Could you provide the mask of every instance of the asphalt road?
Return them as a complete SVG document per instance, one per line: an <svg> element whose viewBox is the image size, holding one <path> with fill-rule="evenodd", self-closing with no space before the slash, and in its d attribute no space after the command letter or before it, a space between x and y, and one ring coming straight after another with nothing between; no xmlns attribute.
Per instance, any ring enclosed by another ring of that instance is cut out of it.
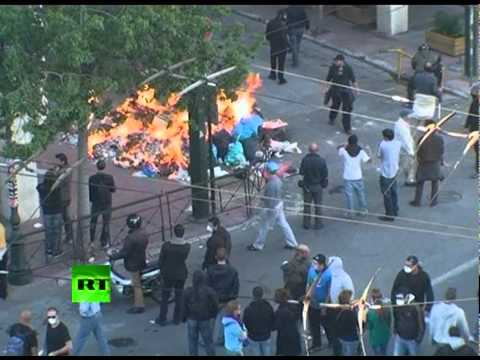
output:
<svg viewBox="0 0 480 360"><path fill-rule="evenodd" d="M454 234L472 235L472 232L428 223L447 224L469 228L477 228L477 181L470 178L474 165L473 157L471 153L442 187L439 206L412 208L407 204L413 197L413 188L400 187L400 216L411 219L398 220L388 228L373 215L363 219L367 224L347 222L339 210L325 210L325 228L320 231L307 231L301 228L301 217L294 213L301 211L296 202L301 200L295 178L286 179L286 199L289 209L289 219L298 241L310 245L313 255L320 252L329 256L336 255L343 259L346 270L352 276L358 296L378 266L382 269L374 285L388 296L395 276L402 267L404 259L411 254L417 255L433 280L478 256L478 243L473 239L462 238ZM187 355L186 325L162 327L148 323L158 315L158 306L148 299L146 313L139 315L129 315L124 312L130 305L130 300L115 298L113 302L103 307L107 334L110 339L131 338L134 344L113 348L113 355ZM333 190L342 183L340 162L336 153L336 145L346 142L346 137L341 131L340 116L335 127L328 126L328 112L311 106L303 106L258 95L258 102L267 118L281 118L289 123L289 135L292 141L297 141L304 152L311 141L320 143L320 152L326 159L330 172L329 189ZM283 248L282 236L278 229L270 233L264 252L248 253L245 248L255 237L258 227L254 224L232 232L233 248L231 262L240 272L242 303L246 305L253 286L263 285L267 297L271 297L275 289L283 284L279 264L293 254ZM76 307L69 302L69 284L60 284L51 280L40 280L30 287L13 289L8 303L0 303L0 320L0 331L15 320L20 310L26 307L33 309L36 315L34 325L40 329L42 312L49 305L57 305L71 331L75 333L78 325ZM322 106L324 90L317 83L287 75L288 84L281 86L267 79L265 71L260 71L265 80L260 93ZM351 62L361 88L393 95L404 95L405 89L394 82L387 74L356 61ZM294 72L324 79L335 53L305 41L302 45L301 66ZM392 121L396 120L401 106L385 98L363 94L356 100L354 112ZM435 286L435 298L442 298L446 288L451 285L457 288L459 298L477 297L477 266L475 265ZM353 116L353 127L359 138L362 146L375 149L381 139L381 130L391 125ZM383 204L378 182L377 162L366 167L364 172L369 212L383 214ZM452 164L460 157L464 144L456 139L446 138L446 162ZM477 328L478 301L461 303L465 310L472 330ZM324 204L331 207L344 208L343 193L334 191L324 196ZM195 243L190 258L190 271L199 267L204 250L201 243ZM468 102L447 96L443 106L468 111ZM245 22L250 34L263 33L263 25L235 16L235 20ZM268 47L263 47L253 62L268 67ZM462 129L464 116L457 116L446 126L451 129ZM94 355L98 351L92 338L85 350L85 355ZM285 160L298 164L302 155L286 155ZM425 341L422 347L425 355L431 354L432 349ZM4 347L6 337L0 336L0 349Z"/></svg>

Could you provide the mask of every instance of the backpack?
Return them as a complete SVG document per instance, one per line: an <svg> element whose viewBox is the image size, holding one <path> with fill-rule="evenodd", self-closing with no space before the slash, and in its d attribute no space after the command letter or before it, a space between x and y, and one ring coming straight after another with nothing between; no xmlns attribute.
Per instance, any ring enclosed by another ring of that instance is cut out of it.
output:
<svg viewBox="0 0 480 360"><path fill-rule="evenodd" d="M7 343L6 350L6 356L25 356L25 335L17 334L13 335L15 336L10 336Z"/></svg>

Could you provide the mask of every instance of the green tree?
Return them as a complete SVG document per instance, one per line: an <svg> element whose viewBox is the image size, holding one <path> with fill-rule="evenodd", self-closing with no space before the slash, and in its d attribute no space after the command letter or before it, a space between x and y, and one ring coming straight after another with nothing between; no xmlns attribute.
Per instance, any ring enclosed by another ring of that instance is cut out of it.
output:
<svg viewBox="0 0 480 360"><path fill-rule="evenodd" d="M95 118L103 118L119 100L130 94L145 78L171 65L190 58L196 60L182 68L183 74L190 79L198 79L223 67L237 66L237 70L221 78L217 83L231 95L246 76L249 55L254 53L259 41L250 46L243 40L243 26L223 21L230 14L226 6L186 5L147 5L135 6L117 5L35 6L16 6L0 6L0 110L1 126L9 129L16 114L29 114L33 119L26 128L34 137L29 145L14 144L7 129L4 153L7 157L24 159L39 149L43 149L58 136L59 132L75 129L79 133L78 158L86 156L89 123L93 112ZM153 84L158 98L164 99L172 92L179 90L192 81L163 76L155 79ZM85 166L85 162L78 169L78 217L89 214L87 190ZM83 234L81 229L88 228L88 221L80 224L74 251L78 258L84 260ZM41 105L42 93L49 99L47 107ZM183 98L177 106L182 107L186 105ZM97 98L97 102L88 102L93 95ZM48 117L42 125L42 115ZM214 34L210 40L208 33Z"/></svg>

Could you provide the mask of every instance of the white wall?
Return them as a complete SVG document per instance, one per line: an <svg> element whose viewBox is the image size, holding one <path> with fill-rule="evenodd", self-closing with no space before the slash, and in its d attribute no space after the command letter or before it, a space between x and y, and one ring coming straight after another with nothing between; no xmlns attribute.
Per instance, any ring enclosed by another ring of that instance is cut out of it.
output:
<svg viewBox="0 0 480 360"><path fill-rule="evenodd" d="M408 5L376 5L377 15L377 31L381 32L387 35L391 36L408 31Z"/></svg>

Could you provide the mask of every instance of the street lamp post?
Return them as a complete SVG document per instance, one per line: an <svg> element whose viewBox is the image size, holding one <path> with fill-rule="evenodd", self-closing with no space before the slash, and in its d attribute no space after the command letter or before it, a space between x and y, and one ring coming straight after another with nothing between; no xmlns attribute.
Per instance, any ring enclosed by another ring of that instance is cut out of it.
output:
<svg viewBox="0 0 480 360"><path fill-rule="evenodd" d="M472 79L476 79L479 75L478 43L479 41L479 5L469 5L465 7L465 74L468 78Z"/></svg>
<svg viewBox="0 0 480 360"><path fill-rule="evenodd" d="M26 285L32 282L32 272L26 257L25 245L24 240L21 235L20 224L21 220L19 216L18 209L17 184L16 176L12 176L8 182L9 198L9 204L11 211L9 222L10 224L9 238L7 245L10 249L10 262L8 272L8 280L11 285ZM8 171L10 175L15 171L16 163L14 163L9 166Z"/></svg>

